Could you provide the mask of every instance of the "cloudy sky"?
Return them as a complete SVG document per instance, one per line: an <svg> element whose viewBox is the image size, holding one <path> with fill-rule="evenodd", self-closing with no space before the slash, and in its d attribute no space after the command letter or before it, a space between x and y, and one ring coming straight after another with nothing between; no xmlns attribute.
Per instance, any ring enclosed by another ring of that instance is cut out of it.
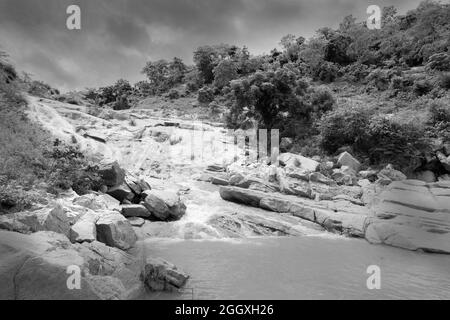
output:
<svg viewBox="0 0 450 320"><path fill-rule="evenodd" d="M122 77L133 83L144 78L141 71L146 61L163 58L170 59L175 56L181 57L186 63L192 63L192 52L199 45L225 43L248 46L252 53L268 52L276 46L283 35L290 33L309 37L319 28L324 26L337 27L344 16L352 14L362 20L366 20L366 9L369 4L376 4L380 6L395 5L401 14L416 7L421 0L38 0L0 0L0 48L8 52L11 60L19 70L31 73L34 78L41 79L62 90L79 89L109 84ZM81 7L81 30L67 30L66 25L66 9L71 3Z"/></svg>

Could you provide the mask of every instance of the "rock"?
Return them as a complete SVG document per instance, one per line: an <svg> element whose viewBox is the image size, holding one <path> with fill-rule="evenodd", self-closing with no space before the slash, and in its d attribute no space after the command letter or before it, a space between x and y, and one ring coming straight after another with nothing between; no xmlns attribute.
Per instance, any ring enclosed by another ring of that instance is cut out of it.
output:
<svg viewBox="0 0 450 320"><path fill-rule="evenodd" d="M97 242L86 244L71 244L65 236L51 232L39 232L29 235L25 235L13 232L0 231L0 283L0 299L35 300L81 300L104 299L125 299L134 298L141 294L143 286L139 278L140 274L140 263L130 256L114 248L108 248ZM70 275L74 273L78 267L80 271L80 289L70 290L67 285Z"/></svg>
<svg viewBox="0 0 450 320"><path fill-rule="evenodd" d="M122 203L125 199L126 200L132 201L135 196L135 195L131 189L129 188L127 184L124 183L120 185L110 188L106 193Z"/></svg>
<svg viewBox="0 0 450 320"><path fill-rule="evenodd" d="M120 202L109 195L103 194L98 195L93 193L78 197L73 200L73 204L87 208L95 211L98 210L118 210L120 207Z"/></svg>
<svg viewBox="0 0 450 320"><path fill-rule="evenodd" d="M129 221L123 216L117 213L111 212L112 213L107 213L101 216L96 223L97 233L97 240L109 246L118 248L124 250L128 250L136 243L137 237Z"/></svg>
<svg viewBox="0 0 450 320"><path fill-rule="evenodd" d="M309 179L311 182L315 182L322 183L328 185L336 185L336 182L333 180L329 178L318 172L314 172L309 175Z"/></svg>
<svg viewBox="0 0 450 320"><path fill-rule="evenodd" d="M245 178L242 174L238 173L235 173L231 175L229 180L229 184L235 186L239 186L243 182Z"/></svg>
<svg viewBox="0 0 450 320"><path fill-rule="evenodd" d="M139 195L144 191L149 189L150 191L151 187L145 180L141 179L128 175L125 178L126 185L132 190L134 194Z"/></svg>
<svg viewBox="0 0 450 320"><path fill-rule="evenodd" d="M78 219L78 220L70 229L70 233L69 238L72 243L79 242L77 243L90 242L94 242L97 238L96 223L99 217L98 215L91 211L92 212L88 212Z"/></svg>
<svg viewBox="0 0 450 320"><path fill-rule="evenodd" d="M291 153L283 153L279 155L278 159L281 165L288 167L295 168L300 168L308 171L313 172L317 171L320 165L320 163L314 160L298 155Z"/></svg>
<svg viewBox="0 0 450 320"><path fill-rule="evenodd" d="M282 152L286 152L290 150L292 148L293 144L293 140L292 138L284 137L282 138L281 139L280 146L280 151Z"/></svg>
<svg viewBox="0 0 450 320"><path fill-rule="evenodd" d="M417 172L415 175L415 179L423 181L429 183L436 182L437 180L435 174L431 171L427 170L429 171L425 171Z"/></svg>
<svg viewBox="0 0 450 320"><path fill-rule="evenodd" d="M122 205L122 209L121 212L123 216L128 217L126 218L133 217L150 218L151 214L144 205L140 204L130 204L126 205Z"/></svg>
<svg viewBox="0 0 450 320"><path fill-rule="evenodd" d="M104 184L109 187L113 187L119 185L123 183L125 178L125 172L120 166L117 162L112 162L114 163L99 164L99 174L103 180L103 184Z"/></svg>
<svg viewBox="0 0 450 320"><path fill-rule="evenodd" d="M208 165L206 169L207 171L216 172L224 172L226 171L224 167L220 165L216 165L214 164L212 165Z"/></svg>
<svg viewBox="0 0 450 320"><path fill-rule="evenodd" d="M127 219L133 227L140 227L144 225L145 224L145 220L141 218L137 217L130 217Z"/></svg>
<svg viewBox="0 0 450 320"><path fill-rule="evenodd" d="M438 151L436 154L437 157L439 161L445 169L449 172L450 172L450 155L448 156L447 156L443 153Z"/></svg>
<svg viewBox="0 0 450 320"><path fill-rule="evenodd" d="M286 176L291 178L296 179L307 181L309 181L310 172L302 169L292 169L286 171Z"/></svg>
<svg viewBox="0 0 450 320"><path fill-rule="evenodd" d="M337 184L342 185L350 186L355 185L357 184L357 180L356 173L354 170L347 166L342 166L341 168L333 170L332 178Z"/></svg>
<svg viewBox="0 0 450 320"><path fill-rule="evenodd" d="M368 242L376 244L383 244L410 250L420 250L431 253L442 253L450 254L450 233L440 234L426 232L425 230L406 225L396 224L385 222L376 222L368 225L368 226L365 232L365 237Z"/></svg>
<svg viewBox="0 0 450 320"><path fill-rule="evenodd" d="M334 167L334 163L331 161L327 161L323 163L324 169L327 170L332 170Z"/></svg>
<svg viewBox="0 0 450 320"><path fill-rule="evenodd" d="M145 200L143 204L152 215L157 218L164 221L169 220L178 220L185 214L186 210L186 206L181 200L177 193L170 191L151 190L145 192L146 196Z"/></svg>
<svg viewBox="0 0 450 320"><path fill-rule="evenodd" d="M170 263L162 259L158 258L147 258L144 269L143 276L144 281L148 288L152 291L172 291L183 287L186 283L189 277L187 274L182 271L177 269L177 267Z"/></svg>
<svg viewBox="0 0 450 320"><path fill-rule="evenodd" d="M446 174L438 177L438 181L450 181L450 174Z"/></svg>
<svg viewBox="0 0 450 320"><path fill-rule="evenodd" d="M62 205L59 202L58 204L46 214L45 214L40 217L43 229L41 230L52 231L63 234L69 237L71 219L68 216Z"/></svg>
<svg viewBox="0 0 450 320"><path fill-rule="evenodd" d="M224 186L229 185L229 181L225 179L219 177L215 177L213 176L211 180L211 183L215 185L220 185Z"/></svg>
<svg viewBox="0 0 450 320"><path fill-rule="evenodd" d="M407 179L406 175L399 171L394 169L392 165L388 165L378 173L378 176L379 178L384 180L385 181L389 180L388 179L392 181L402 181Z"/></svg>
<svg viewBox="0 0 450 320"><path fill-rule="evenodd" d="M374 170L364 170L366 171L361 171L358 173L362 179L367 179L373 182L374 181L377 179L377 175L378 171Z"/></svg>
<svg viewBox="0 0 450 320"><path fill-rule="evenodd" d="M350 153L346 152L342 152L338 157L337 163L342 166L346 166L350 168L356 172L357 173L358 173L361 167L361 165L359 161L353 157Z"/></svg>

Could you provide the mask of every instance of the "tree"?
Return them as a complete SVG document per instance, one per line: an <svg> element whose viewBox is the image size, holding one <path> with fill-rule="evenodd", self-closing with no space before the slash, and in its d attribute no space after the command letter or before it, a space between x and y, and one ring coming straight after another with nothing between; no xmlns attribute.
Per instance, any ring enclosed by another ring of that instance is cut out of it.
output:
<svg viewBox="0 0 450 320"><path fill-rule="evenodd" d="M146 75L149 81L150 85L154 87L156 93L162 93L166 92L183 81L187 68L183 62L180 58L175 57L171 62L162 59L154 62L151 61L147 63L142 72Z"/></svg>
<svg viewBox="0 0 450 320"><path fill-rule="evenodd" d="M230 81L236 79L238 76L236 63L230 60L223 60L215 67L213 71L214 77L214 84L217 88L221 89L225 86L229 84Z"/></svg>

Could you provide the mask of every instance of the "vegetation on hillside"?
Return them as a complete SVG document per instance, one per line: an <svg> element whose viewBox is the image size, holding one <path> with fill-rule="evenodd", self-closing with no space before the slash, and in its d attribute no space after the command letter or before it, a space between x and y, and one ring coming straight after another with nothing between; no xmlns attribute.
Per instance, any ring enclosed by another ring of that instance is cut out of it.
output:
<svg viewBox="0 0 450 320"><path fill-rule="evenodd" d="M84 193L91 189L98 179L95 167L91 166L81 153L72 147L66 146L59 141L53 141L50 135L38 125L29 121L25 113L26 101L22 93L24 90L37 94L51 89L45 85L19 77L13 66L8 63L5 53L0 53L0 60L0 213L25 209L43 200L42 193L48 192L57 193L62 190L72 188L79 193Z"/></svg>

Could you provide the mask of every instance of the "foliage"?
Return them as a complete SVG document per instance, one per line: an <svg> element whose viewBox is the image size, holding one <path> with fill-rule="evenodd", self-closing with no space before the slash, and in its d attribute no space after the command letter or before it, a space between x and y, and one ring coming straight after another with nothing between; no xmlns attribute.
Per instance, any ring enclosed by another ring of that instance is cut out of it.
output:
<svg viewBox="0 0 450 320"><path fill-rule="evenodd" d="M142 71L147 77L150 85L153 89L155 93L162 93L166 92L175 86L182 83L187 69L186 65L183 62L180 58L175 57L172 61L160 60L154 62L150 61L148 62Z"/></svg>

